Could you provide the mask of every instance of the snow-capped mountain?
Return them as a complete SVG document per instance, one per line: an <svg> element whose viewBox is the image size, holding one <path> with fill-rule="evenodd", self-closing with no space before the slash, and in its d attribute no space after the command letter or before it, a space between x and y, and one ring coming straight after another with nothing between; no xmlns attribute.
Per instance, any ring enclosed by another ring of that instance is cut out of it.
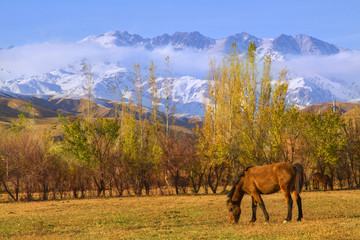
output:
<svg viewBox="0 0 360 240"><path fill-rule="evenodd" d="M290 36L284 34L272 39L265 39L256 37L244 32L221 39L214 39L203 35L198 32L177 32L172 35L165 34L152 38L145 38L137 34L131 34L127 32L112 31L98 36L89 36L73 44L71 49L75 49L79 51L92 50L102 53L101 57L91 64L92 77L94 94L97 98L116 100L114 96L109 89L109 84L114 83L116 75L122 95L128 99L135 99L133 82L134 74L126 56L119 60L107 59L107 54L117 53L118 49L143 49L138 51L152 56L158 54L168 54L161 49L172 49L175 56L169 56L176 61L176 57L180 58L179 63L186 53L190 56L183 61L189 61L181 72L173 72L174 79L172 95L172 101L177 103L176 108L176 113L190 115L203 115L203 97L206 90L207 82L204 75L200 77L189 76L192 68L201 60L209 61L207 56L214 54L222 56L230 51L234 42L241 53L245 53L251 40L255 42L259 59L269 54L273 61L286 63L290 57L311 56L335 56L350 52L360 56L359 52L342 48L309 36L303 35ZM64 65L57 66L54 70L30 76L11 78L11 71L0 66L0 90L3 96L9 96L13 93L32 95L59 95L72 97L85 95L84 75L81 69L81 59L77 59ZM360 85L338 76L325 75L309 70L303 70L299 72L290 68L290 82L288 96L289 102L302 107L315 103L331 101L335 99L340 102L360 98ZM159 78L157 79L160 96L165 96L164 78L165 74L164 67L157 70ZM146 93L144 97L144 106L151 107L149 85L145 82L144 87ZM0 50L0 57L9 56L16 48ZM143 69L145 79L146 69ZM184 55L179 55L183 51ZM206 56L201 58L197 56Z"/></svg>
<svg viewBox="0 0 360 240"><path fill-rule="evenodd" d="M135 34L131 34L126 31L122 32L116 31L110 31L110 32L103 34L99 36L89 36L79 42L82 43L91 43L95 42L104 47L125 46L143 46L149 49L153 49L159 47L170 45L176 49L180 50L189 47L201 50L205 49L206 50L210 48L216 43L216 40L208 37L206 37L198 32L177 32L172 35L165 34L152 38L144 38L139 35Z"/></svg>
<svg viewBox="0 0 360 240"><path fill-rule="evenodd" d="M24 77L10 80L0 83L0 88L4 97L12 96L12 98L17 96L9 93L15 93L23 95L35 95L39 96L58 95L69 98L86 95L86 88L84 85L84 75L81 69L82 65L79 62L74 65L69 65L64 68L54 70L48 73L30 77L28 78ZM92 65L93 96L97 98L115 100L116 98L120 101L119 96L122 95L127 101L136 99L133 81L133 72L114 63L102 63L101 65ZM202 103L203 95L205 94L207 81L188 76L173 78L172 90L173 88L171 99L176 105L176 113L182 115L200 115L203 111ZM146 108L151 106L150 97L150 85L145 81L143 85L144 91L143 103ZM159 96L165 96L165 84L163 76L157 79L158 89ZM117 86L116 92L113 92L110 86ZM163 101L160 106L160 110L164 110Z"/></svg>
<svg viewBox="0 0 360 240"><path fill-rule="evenodd" d="M340 83L332 81L320 75L315 73L309 74L304 74L300 75L292 72L287 75L290 77L289 86L287 97L290 103L297 105L301 107L305 107L315 103L330 102L334 100L341 101L350 101L348 100L359 98L360 96L358 88L350 88Z"/></svg>
<svg viewBox="0 0 360 240"><path fill-rule="evenodd" d="M271 53L279 53L284 56L289 55L327 55L336 54L347 50L303 34L296 35L295 37L283 34L274 39L264 39L256 37L244 32L221 39L214 39L203 35L198 32L177 32L172 35L166 34L152 38L144 38L136 34L131 34L126 31L122 32L116 31L110 31L110 32L97 36L90 36L80 41L80 43L97 43L103 47L126 46L143 46L149 49L153 49L158 47L162 47L170 45L176 49L181 50L187 48L191 48L202 51L220 52L229 52L232 48L232 44L236 41L237 48L241 53L246 52L248 46L251 41L254 41L260 52Z"/></svg>

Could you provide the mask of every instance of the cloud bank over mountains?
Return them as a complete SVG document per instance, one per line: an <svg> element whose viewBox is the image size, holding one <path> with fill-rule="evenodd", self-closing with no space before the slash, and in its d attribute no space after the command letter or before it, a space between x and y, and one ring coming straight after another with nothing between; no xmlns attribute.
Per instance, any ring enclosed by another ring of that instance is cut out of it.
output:
<svg viewBox="0 0 360 240"><path fill-rule="evenodd" d="M175 49L170 45L160 47L153 49L148 49L143 46L116 46L104 48L97 43L85 42L77 43L48 43L29 45L0 50L0 67L8 71L4 75L2 80L6 80L24 75L28 77L48 72L60 67L63 67L76 62L85 58L91 64L96 64L102 62L114 62L124 66L132 68L132 65L138 63L144 67L149 65L151 60L157 65L162 66L167 55L173 64L176 74L187 75L195 75L198 77L205 77L208 69L209 58L217 57L222 58L223 53L207 53L195 51L192 49L185 49L181 51ZM7 73L11 70L11 74Z"/></svg>

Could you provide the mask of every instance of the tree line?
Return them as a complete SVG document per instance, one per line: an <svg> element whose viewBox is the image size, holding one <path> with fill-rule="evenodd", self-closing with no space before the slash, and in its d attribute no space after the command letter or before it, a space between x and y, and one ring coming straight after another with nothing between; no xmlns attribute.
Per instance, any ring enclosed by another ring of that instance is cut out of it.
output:
<svg viewBox="0 0 360 240"><path fill-rule="evenodd" d="M252 41L245 56L239 54L234 44L233 50L218 64L215 59L210 62L208 89L204 102L205 115L203 121L189 134L179 130L173 126L175 104L170 100L173 83L169 58L165 59L166 66L165 89L164 96L160 96L157 84L156 67L152 61L145 76L139 63L134 65L133 78L135 89L135 98L126 103L117 77L108 84L109 90L115 95L116 103L113 117L93 117L93 84L91 66L84 62L83 67L88 107L82 117L59 117L59 122L48 131L37 132L30 126L31 118L23 114L8 127L4 126L0 128L0 170L1 190L14 200L53 199L72 195L75 199L91 195L101 196L112 195L122 196L126 194L137 195L157 193L164 194L199 193L201 187L207 193L217 193L223 191L246 167L283 161L290 162L301 162L307 171L306 178L309 183L312 171L330 175L332 180L337 182L339 187L359 187L360 177L360 134L358 113L346 117L337 109L330 108L322 112L304 112L295 106L289 105L286 100L288 82L286 70L281 71L277 79L272 78L270 57L265 58L261 69L256 58L256 46ZM147 112L143 106L143 87L145 82L149 83L152 108ZM62 138L53 138L51 132L56 128L62 131ZM159 104L163 97L165 112L159 113Z"/></svg>

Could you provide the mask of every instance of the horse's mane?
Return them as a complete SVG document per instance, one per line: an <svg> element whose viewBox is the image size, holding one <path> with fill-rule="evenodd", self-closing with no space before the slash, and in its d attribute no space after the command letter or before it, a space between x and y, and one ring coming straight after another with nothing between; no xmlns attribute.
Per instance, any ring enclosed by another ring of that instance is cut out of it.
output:
<svg viewBox="0 0 360 240"><path fill-rule="evenodd" d="M241 178L245 176L245 172L252 167L254 166L249 166L251 167L247 167L243 172L242 171L238 178L234 183L233 186L228 195L228 196L229 201L232 197L235 191L236 187L239 182Z"/></svg>

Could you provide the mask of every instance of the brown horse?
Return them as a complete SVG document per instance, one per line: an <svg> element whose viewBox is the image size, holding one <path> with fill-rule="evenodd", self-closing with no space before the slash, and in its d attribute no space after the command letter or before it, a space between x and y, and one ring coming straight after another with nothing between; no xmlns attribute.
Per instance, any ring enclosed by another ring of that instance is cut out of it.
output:
<svg viewBox="0 0 360 240"><path fill-rule="evenodd" d="M329 176L325 174L319 173L315 173L313 176L313 185L314 189L319 189L319 183L321 182L323 185L325 191L327 190L327 186L330 186L331 190L333 189L333 185Z"/></svg>
<svg viewBox="0 0 360 240"><path fill-rule="evenodd" d="M303 185L303 166L299 163L293 164L282 162L263 166L256 166L246 169L240 176L238 181L234 185L229 194L227 203L230 223L238 223L241 213L240 204L245 193L251 195L252 199L252 218L249 223L256 221L256 213L257 205L258 203L263 212L265 217L265 222L269 222L269 216L267 212L263 201L260 194L271 194L282 190L288 206L288 213L285 222L290 221L292 217L292 209L293 201L290 194L292 193L297 204L298 210L298 216L297 220L300 221L303 217L300 193Z"/></svg>

